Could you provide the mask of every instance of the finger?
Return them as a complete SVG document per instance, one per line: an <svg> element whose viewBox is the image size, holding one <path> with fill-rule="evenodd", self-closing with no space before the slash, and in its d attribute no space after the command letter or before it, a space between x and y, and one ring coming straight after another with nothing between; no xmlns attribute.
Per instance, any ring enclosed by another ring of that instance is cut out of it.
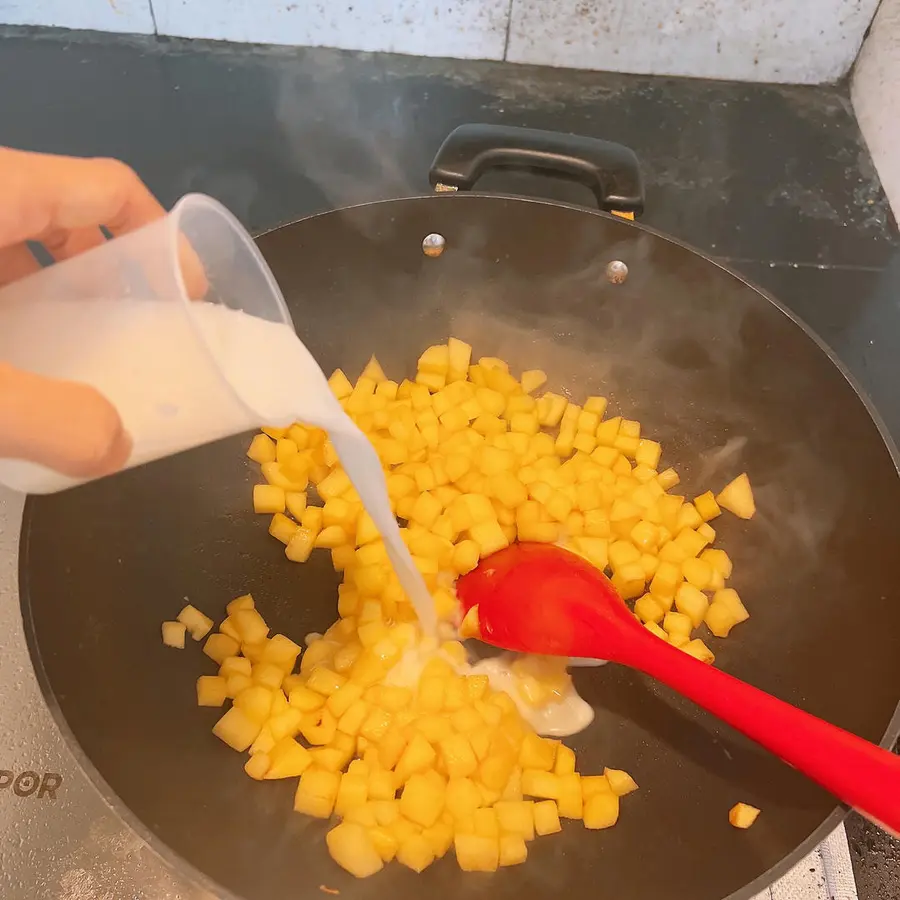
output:
<svg viewBox="0 0 900 900"><path fill-rule="evenodd" d="M119 470L130 457L132 443L114 406L96 390L86 385L50 379L0 363L0 457L30 460L75 478L97 477Z"/></svg>
<svg viewBox="0 0 900 900"><path fill-rule="evenodd" d="M119 161L107 159L86 159L30 153L0 147L0 170L3 174L4 200L0 216L0 247L31 240L58 239L58 233L97 228L102 224L114 235L130 232L164 216L165 210L131 168Z"/></svg>
<svg viewBox="0 0 900 900"><path fill-rule="evenodd" d="M0 210L0 247L32 240L41 241L56 260L67 259L102 243L104 238L98 227L104 225L113 236L125 234L166 216L165 210L132 169L120 161L109 159L87 159L39 154L0 148L0 172L3 176L4 201ZM199 256L184 236L179 235L178 257L187 293L193 299L203 298L208 288L207 276Z"/></svg>
<svg viewBox="0 0 900 900"><path fill-rule="evenodd" d="M0 247L0 286L20 279L40 270L41 266L26 244L20 243L7 247Z"/></svg>
<svg viewBox="0 0 900 900"><path fill-rule="evenodd" d="M84 227L69 231L58 229L41 237L41 242L54 259L58 261L64 260L85 252L106 242L106 238L99 227Z"/></svg>
<svg viewBox="0 0 900 900"><path fill-rule="evenodd" d="M202 300L209 289L209 282L202 261L186 236L180 232L178 243L178 259L185 290L190 300Z"/></svg>

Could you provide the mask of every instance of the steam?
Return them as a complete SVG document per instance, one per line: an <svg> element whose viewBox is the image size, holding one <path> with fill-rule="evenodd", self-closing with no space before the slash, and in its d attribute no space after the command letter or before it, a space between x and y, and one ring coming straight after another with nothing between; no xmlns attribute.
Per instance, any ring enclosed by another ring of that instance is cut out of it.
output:
<svg viewBox="0 0 900 900"><path fill-rule="evenodd" d="M397 151L415 134L414 108L397 95L387 111L380 105L376 112L364 101L365 91L358 92L349 88L352 81L340 77L345 61L341 54L329 53L317 64L315 82L305 71L284 73L278 86L275 107L276 120L293 157L297 170L319 188L330 209L377 200L407 196L416 192L407 174L403 171Z"/></svg>

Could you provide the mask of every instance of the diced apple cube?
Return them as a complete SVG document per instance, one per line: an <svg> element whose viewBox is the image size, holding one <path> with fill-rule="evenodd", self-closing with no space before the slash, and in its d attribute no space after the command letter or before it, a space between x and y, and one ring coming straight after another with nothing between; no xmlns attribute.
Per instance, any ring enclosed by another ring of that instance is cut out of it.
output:
<svg viewBox="0 0 900 900"><path fill-rule="evenodd" d="M689 639L694 626L690 617L682 613L674 612L668 612L664 618L663 623L663 628L669 636L671 642L676 645L676 638L680 639L680 643L686 643Z"/></svg>
<svg viewBox="0 0 900 900"><path fill-rule="evenodd" d="M383 869L383 861L366 829L357 823L344 822L329 831L325 837L330 856L343 868L359 879L368 877Z"/></svg>
<svg viewBox="0 0 900 900"><path fill-rule="evenodd" d="M472 346L456 338L451 337L448 341L448 381L464 380L466 378L471 360Z"/></svg>
<svg viewBox="0 0 900 900"><path fill-rule="evenodd" d="M271 715L273 691L260 685L253 685L240 693L235 699L234 708L240 709L251 719L262 725Z"/></svg>
<svg viewBox="0 0 900 900"><path fill-rule="evenodd" d="M700 590L704 590L708 589L711 583L713 574L712 566L706 561L692 557L684 561L682 565L682 572L687 582Z"/></svg>
<svg viewBox="0 0 900 900"><path fill-rule="evenodd" d="M457 833L454 842L456 856L459 867L464 871L474 871L491 872L496 871L499 866L499 840L474 834L463 834Z"/></svg>
<svg viewBox="0 0 900 900"><path fill-rule="evenodd" d="M742 473L722 490L715 499L719 505L739 517L745 519L750 519L755 513L755 503L749 479L746 473Z"/></svg>
<svg viewBox="0 0 900 900"><path fill-rule="evenodd" d="M638 465L642 465L652 470L657 469L662 450L661 445L655 441L644 439L640 439L635 456L635 460Z"/></svg>
<svg viewBox="0 0 900 900"><path fill-rule="evenodd" d="M727 637L732 629L738 622L728 604L713 600L708 609L705 616L705 623L713 634L718 637L723 638Z"/></svg>
<svg viewBox="0 0 900 900"><path fill-rule="evenodd" d="M479 553L482 558L507 547L510 543L497 521L485 521L470 527L469 532L470 538L478 545Z"/></svg>
<svg viewBox="0 0 900 900"><path fill-rule="evenodd" d="M368 775L358 774L347 772L342 775L335 801L334 814L343 818L352 809L363 806L367 802L368 796Z"/></svg>
<svg viewBox="0 0 900 900"><path fill-rule="evenodd" d="M214 625L213 620L206 616L192 605L189 604L183 608L177 617L177 621L184 625L195 641L200 641L207 635Z"/></svg>
<svg viewBox="0 0 900 900"><path fill-rule="evenodd" d="M286 736L276 742L268 753L271 763L264 777L268 780L296 777L301 776L312 764L312 757L309 751L290 736Z"/></svg>
<svg viewBox="0 0 900 900"><path fill-rule="evenodd" d="M499 860L499 865L502 867L520 864L525 862L527 858L527 847L525 841L520 835L514 834L503 834L500 837L499 849L500 847Z"/></svg>
<svg viewBox="0 0 900 900"><path fill-rule="evenodd" d="M399 842L389 829L381 825L375 825L377 826L368 828L368 833L373 845L383 861L388 862L394 859L399 848Z"/></svg>
<svg viewBox="0 0 900 900"><path fill-rule="evenodd" d="M715 662L715 655L703 641L699 639L694 639L681 646L680 649L704 663L711 664Z"/></svg>
<svg viewBox="0 0 900 900"><path fill-rule="evenodd" d="M416 872L420 873L434 862L435 856L434 851L430 843L423 834L412 834L400 842L396 856L397 861Z"/></svg>
<svg viewBox="0 0 900 900"><path fill-rule="evenodd" d="M693 504L703 521L707 522L717 517L721 514L721 510L715 497L711 491L708 491L694 499Z"/></svg>
<svg viewBox="0 0 900 900"><path fill-rule="evenodd" d="M613 794L617 796L624 796L638 789L638 785L626 771L609 768L604 768L604 775L611 788Z"/></svg>
<svg viewBox="0 0 900 900"><path fill-rule="evenodd" d="M738 802L729 812L729 822L734 828L745 829L749 828L754 824L760 813L760 809L744 803Z"/></svg>
<svg viewBox="0 0 900 900"><path fill-rule="evenodd" d="M523 389L526 394L530 394L545 384L547 380L547 375L543 370L537 369L532 370L527 370L522 373L520 381Z"/></svg>
<svg viewBox="0 0 900 900"><path fill-rule="evenodd" d="M275 442L265 434L258 434L252 439L246 454L250 459L260 464L274 462L276 458L276 451Z"/></svg>
<svg viewBox="0 0 900 900"><path fill-rule="evenodd" d="M252 754L245 764L244 769L249 776L255 780L263 780L270 766L270 759L266 752L258 752Z"/></svg>
<svg viewBox="0 0 900 900"><path fill-rule="evenodd" d="M736 623L746 621L750 615L736 591L732 589L723 589L716 592L713 596L713 601L724 605L731 611Z"/></svg>
<svg viewBox="0 0 900 900"><path fill-rule="evenodd" d="M306 769L301 776L295 796L294 807L295 811L319 818L329 818L333 810L340 784L341 776L339 772L332 772L313 765Z"/></svg>
<svg viewBox="0 0 900 900"><path fill-rule="evenodd" d="M556 800L560 794L560 785L559 776L547 771L532 769L524 769L522 773L522 790L525 795L529 796Z"/></svg>
<svg viewBox="0 0 900 900"><path fill-rule="evenodd" d="M433 345L425 350L419 358L417 368L421 372L440 374L446 374L449 368L449 349L448 345Z"/></svg>
<svg viewBox="0 0 900 900"><path fill-rule="evenodd" d="M530 731L525 737L520 747L518 761L523 770L540 770L548 772L553 771L559 741L541 737Z"/></svg>
<svg viewBox="0 0 900 900"><path fill-rule="evenodd" d="M700 559L709 563L713 569L719 572L726 579L731 577L733 569L733 565L731 560L727 553L722 549L704 549L700 555Z"/></svg>
<svg viewBox="0 0 900 900"><path fill-rule="evenodd" d="M210 707L221 707L224 703L227 696L227 682L225 678L220 676L200 676L197 681L197 701L199 706Z"/></svg>
<svg viewBox="0 0 900 900"><path fill-rule="evenodd" d="M580 773L572 773L557 776L559 780L559 796L557 800L558 812L561 817L579 819L583 816L583 802Z"/></svg>
<svg viewBox="0 0 900 900"><path fill-rule="evenodd" d="M433 779L423 774L412 774L403 789L400 799L400 812L407 818L425 828L432 826L438 821L445 805L446 790L441 779Z"/></svg>
<svg viewBox="0 0 900 900"><path fill-rule="evenodd" d="M226 634L218 633L213 633L207 640L204 645L203 650L204 654L211 658L220 665L229 657L235 656L240 650L240 646L239 642Z"/></svg>
<svg viewBox="0 0 900 900"><path fill-rule="evenodd" d="M473 814L475 810L481 806L482 800L481 792L476 784L468 777L457 778L451 777L447 785L445 795L445 802L446 808L455 819L460 819Z"/></svg>
<svg viewBox="0 0 900 900"><path fill-rule="evenodd" d="M269 528L269 533L283 544L287 545L297 530L298 525L289 518L281 513L276 513L272 518Z"/></svg>
<svg viewBox="0 0 900 900"><path fill-rule="evenodd" d="M256 738L261 729L261 725L250 718L238 707L231 707L217 722L213 728L213 733L229 746L240 752L247 750Z"/></svg>
<svg viewBox="0 0 900 900"><path fill-rule="evenodd" d="M635 603L634 610L635 613L643 623L648 623L657 624L662 621L666 613L666 611L656 598L650 593L642 595Z"/></svg>
<svg viewBox="0 0 900 900"><path fill-rule="evenodd" d="M533 811L535 826L535 832L540 836L556 833L561 831L561 825L559 819L558 809L556 801L551 799L534 803Z"/></svg>
<svg viewBox="0 0 900 900"><path fill-rule="evenodd" d="M346 398L353 392L353 385L342 370L338 367L328 379L328 383L335 397L339 400Z"/></svg>
<svg viewBox="0 0 900 900"><path fill-rule="evenodd" d="M436 758L435 750L421 734L415 733L404 749L396 765L395 769L400 784L405 783L414 774L423 772L432 766Z"/></svg>
<svg viewBox="0 0 900 900"><path fill-rule="evenodd" d="M475 772L478 766L478 762L468 738L463 734L454 734L441 741L439 745L440 752L448 777L453 778L467 777Z"/></svg>
<svg viewBox="0 0 900 900"><path fill-rule="evenodd" d="M235 612L231 617L241 636L242 641L249 644L254 644L262 641L268 636L269 628L260 614L254 609L242 609Z"/></svg>
<svg viewBox="0 0 900 900"><path fill-rule="evenodd" d="M185 623L178 621L168 621L162 623L161 632L164 645L178 649L183 649L185 645L185 637L187 629Z"/></svg>
<svg viewBox="0 0 900 900"><path fill-rule="evenodd" d="M675 607L681 613L689 617L694 627L698 627L703 622L709 603L708 599L704 593L689 583L682 583L677 590L675 597Z"/></svg>
<svg viewBox="0 0 900 900"><path fill-rule="evenodd" d="M608 780L605 775L592 775L590 776L582 776L581 780L582 794L585 801L586 801L598 793L610 793L612 789Z"/></svg>
<svg viewBox="0 0 900 900"><path fill-rule="evenodd" d="M267 484L258 484L253 487L253 502L254 512L268 514L283 513L285 509L285 492L283 488L275 485Z"/></svg>
<svg viewBox="0 0 900 900"><path fill-rule="evenodd" d="M619 810L619 797L614 793L597 793L585 802L583 818L584 826L589 829L602 829L614 826L618 820Z"/></svg>

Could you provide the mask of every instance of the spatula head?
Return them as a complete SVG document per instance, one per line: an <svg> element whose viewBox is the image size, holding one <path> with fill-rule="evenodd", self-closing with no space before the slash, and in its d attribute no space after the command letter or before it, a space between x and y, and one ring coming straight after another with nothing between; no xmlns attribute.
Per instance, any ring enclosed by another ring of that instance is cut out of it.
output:
<svg viewBox="0 0 900 900"><path fill-rule="evenodd" d="M456 590L465 614L477 605L480 636L484 642L506 649L550 655L616 659L621 642L639 626L607 578L595 567L575 554L553 545L517 543L483 560L475 570L459 579Z"/></svg>

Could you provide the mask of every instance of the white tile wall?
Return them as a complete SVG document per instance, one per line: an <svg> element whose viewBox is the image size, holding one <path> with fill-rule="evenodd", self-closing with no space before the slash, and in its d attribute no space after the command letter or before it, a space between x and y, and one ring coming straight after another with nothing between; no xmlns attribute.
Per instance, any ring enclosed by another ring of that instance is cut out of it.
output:
<svg viewBox="0 0 900 900"><path fill-rule="evenodd" d="M149 0L0 0L0 23L15 25L40 25L79 29L89 29L110 32L152 34L155 29Z"/></svg>
<svg viewBox="0 0 900 900"><path fill-rule="evenodd" d="M46 25L148 33L153 31L152 8L160 34L186 37L393 52L431 56L493 59L591 69L762 81L813 83L835 80L845 74L853 62L879 0L0 0L0 23Z"/></svg>
<svg viewBox="0 0 900 900"><path fill-rule="evenodd" d="M836 80L847 72L855 58L879 0L514 0L507 58L511 61L601 70L773 82L816 83Z"/></svg>
<svg viewBox="0 0 900 900"><path fill-rule="evenodd" d="M864 44L852 80L852 100L859 124L896 218L900 218L900 0L883 0L869 35Z"/></svg>
<svg viewBox="0 0 900 900"><path fill-rule="evenodd" d="M342 0L177 0L153 0L160 34L265 43L335 47L347 49L396 52L416 55L464 58L503 59L510 0Z"/></svg>

